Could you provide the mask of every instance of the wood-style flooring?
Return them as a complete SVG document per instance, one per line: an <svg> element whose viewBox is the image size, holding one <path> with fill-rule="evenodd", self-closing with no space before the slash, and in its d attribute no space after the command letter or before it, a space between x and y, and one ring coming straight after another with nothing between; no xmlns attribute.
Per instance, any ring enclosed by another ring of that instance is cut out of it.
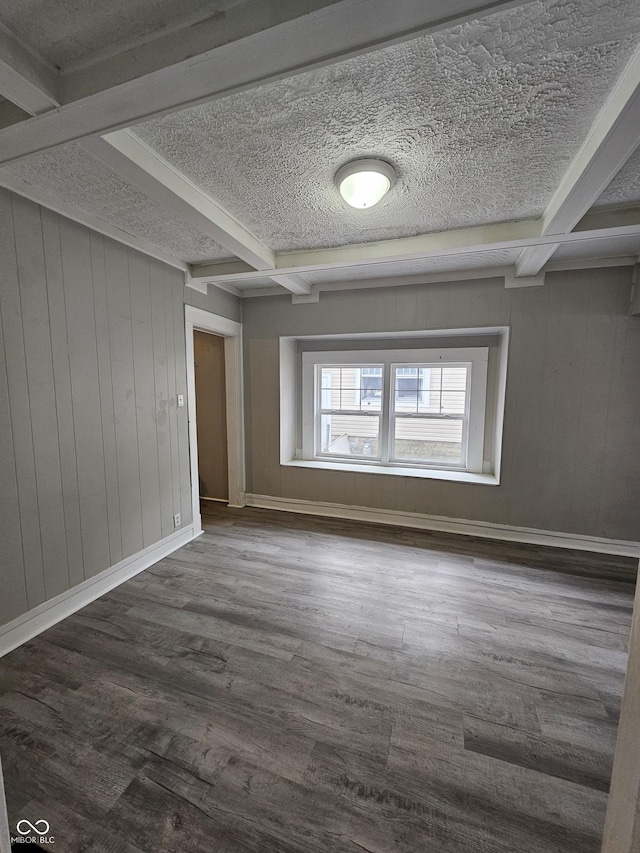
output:
<svg viewBox="0 0 640 853"><path fill-rule="evenodd" d="M600 845L625 666L635 561L255 510L233 510L209 506L205 535L0 660L0 744L12 827L19 819L49 821L56 851L256 853L597 853Z"/></svg>

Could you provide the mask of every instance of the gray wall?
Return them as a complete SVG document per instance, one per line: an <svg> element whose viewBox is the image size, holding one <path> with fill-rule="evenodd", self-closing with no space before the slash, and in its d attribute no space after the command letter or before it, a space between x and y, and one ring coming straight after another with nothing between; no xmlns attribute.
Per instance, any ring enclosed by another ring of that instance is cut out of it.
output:
<svg viewBox="0 0 640 853"><path fill-rule="evenodd" d="M0 189L0 625L174 532L173 513L182 512L183 527L191 520L187 409L176 407L176 393L186 393L182 273L12 194Z"/></svg>
<svg viewBox="0 0 640 853"><path fill-rule="evenodd" d="M236 322L241 322L242 316L242 300L233 294L209 284L207 295L203 294L190 287L184 287L184 302L193 306L225 317Z"/></svg>
<svg viewBox="0 0 640 853"><path fill-rule="evenodd" d="M249 493L395 510L613 538L640 540L640 518L637 513L640 479L640 317L628 317L631 269L611 268L548 274L545 287L505 290L502 279L322 293L319 304L292 304L289 297L246 299L243 305ZM280 467L279 458L278 336L457 328L506 324L511 327L502 464L501 486L465 484L380 475Z"/></svg>

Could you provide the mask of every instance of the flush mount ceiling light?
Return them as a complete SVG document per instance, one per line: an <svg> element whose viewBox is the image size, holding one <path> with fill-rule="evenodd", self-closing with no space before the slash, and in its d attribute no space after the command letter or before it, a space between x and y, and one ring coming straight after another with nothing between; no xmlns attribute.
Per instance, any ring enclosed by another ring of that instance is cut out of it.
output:
<svg viewBox="0 0 640 853"><path fill-rule="evenodd" d="M358 159L345 164L336 172L334 181L345 201L352 207L362 209L371 207L378 203L394 184L397 177L394 167L386 161L375 159Z"/></svg>

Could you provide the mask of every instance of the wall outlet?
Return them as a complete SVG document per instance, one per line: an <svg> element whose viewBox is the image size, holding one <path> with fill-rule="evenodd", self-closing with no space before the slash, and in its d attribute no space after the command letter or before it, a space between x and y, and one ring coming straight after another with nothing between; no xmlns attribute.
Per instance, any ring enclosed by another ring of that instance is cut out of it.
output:
<svg viewBox="0 0 640 853"><path fill-rule="evenodd" d="M181 515L180 513L176 513L173 517L174 523L174 528L179 528L181 525Z"/></svg>

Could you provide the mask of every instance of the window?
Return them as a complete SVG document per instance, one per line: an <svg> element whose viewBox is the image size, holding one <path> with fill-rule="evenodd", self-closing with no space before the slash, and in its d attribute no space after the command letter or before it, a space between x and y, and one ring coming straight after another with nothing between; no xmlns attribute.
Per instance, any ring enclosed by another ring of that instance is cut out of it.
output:
<svg viewBox="0 0 640 853"><path fill-rule="evenodd" d="M495 486L500 484L509 336L508 326L295 336L279 337L280 465L326 472L335 471L416 478ZM363 481L342 479L346 486Z"/></svg>
<svg viewBox="0 0 640 853"><path fill-rule="evenodd" d="M303 459L378 467L440 469L482 473L487 379L488 347L412 350L381 350L303 353Z"/></svg>

